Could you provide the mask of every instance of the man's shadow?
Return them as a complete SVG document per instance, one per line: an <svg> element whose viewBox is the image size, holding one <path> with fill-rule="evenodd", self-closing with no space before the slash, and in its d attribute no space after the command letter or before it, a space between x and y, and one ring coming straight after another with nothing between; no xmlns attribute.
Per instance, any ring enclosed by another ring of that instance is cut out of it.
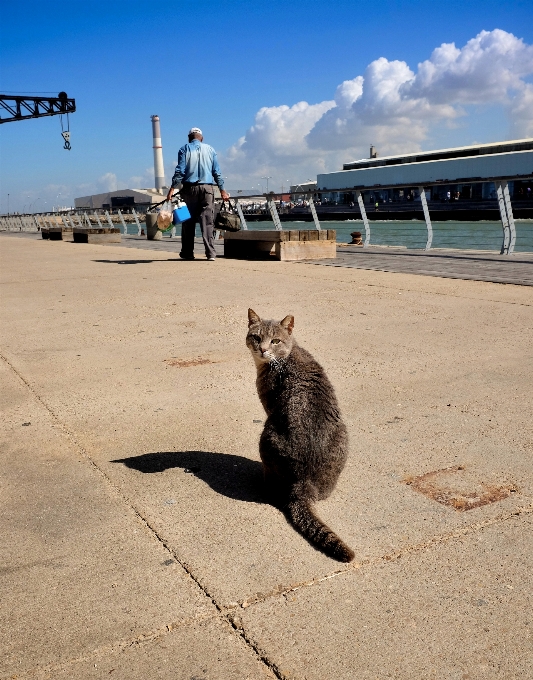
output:
<svg viewBox="0 0 533 680"><path fill-rule="evenodd" d="M239 501L258 503L269 503L264 487L262 465L259 461L255 461L236 455L204 451L179 451L175 452L154 452L111 461L115 463L122 463L127 467L145 474L156 474L172 468L182 468L185 473L192 474L206 483L215 491L220 494Z"/></svg>

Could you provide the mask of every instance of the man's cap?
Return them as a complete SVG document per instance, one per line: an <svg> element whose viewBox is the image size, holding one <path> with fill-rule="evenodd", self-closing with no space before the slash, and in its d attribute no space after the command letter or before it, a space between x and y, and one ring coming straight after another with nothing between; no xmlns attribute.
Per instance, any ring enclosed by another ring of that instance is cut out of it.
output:
<svg viewBox="0 0 533 680"><path fill-rule="evenodd" d="M202 135L203 134L201 130L197 127L192 127L194 128L191 128L188 134L189 136L194 134L198 134Z"/></svg>

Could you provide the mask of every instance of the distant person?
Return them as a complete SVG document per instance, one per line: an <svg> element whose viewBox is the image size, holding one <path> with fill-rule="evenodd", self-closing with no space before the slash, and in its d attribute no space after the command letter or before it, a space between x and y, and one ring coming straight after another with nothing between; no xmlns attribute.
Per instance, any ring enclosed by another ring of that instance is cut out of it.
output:
<svg viewBox="0 0 533 680"><path fill-rule="evenodd" d="M202 131L196 127L192 127L188 134L188 143L180 148L178 154L178 162L167 197L170 202L174 191L181 185L180 194L187 206L191 215L190 219L182 223L182 242L180 254L180 258L187 260L194 260L194 240L196 223L199 222L205 249L207 261L215 261L216 253L214 246L214 185L218 185L222 198L228 201L229 195L224 189L224 183L215 150L209 144L204 144Z"/></svg>

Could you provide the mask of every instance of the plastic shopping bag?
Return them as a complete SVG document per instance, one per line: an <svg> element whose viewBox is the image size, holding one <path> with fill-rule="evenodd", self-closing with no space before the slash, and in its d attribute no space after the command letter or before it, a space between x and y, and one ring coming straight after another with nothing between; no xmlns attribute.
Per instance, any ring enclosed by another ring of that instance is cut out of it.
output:
<svg viewBox="0 0 533 680"><path fill-rule="evenodd" d="M161 207L158 212L157 219L157 227L162 231L166 231L171 227L172 217L172 206L166 201Z"/></svg>

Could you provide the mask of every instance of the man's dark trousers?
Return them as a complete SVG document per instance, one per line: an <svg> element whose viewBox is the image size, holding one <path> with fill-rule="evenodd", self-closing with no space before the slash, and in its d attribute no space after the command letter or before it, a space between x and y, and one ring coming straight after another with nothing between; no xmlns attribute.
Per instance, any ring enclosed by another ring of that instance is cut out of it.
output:
<svg viewBox="0 0 533 680"><path fill-rule="evenodd" d="M184 258L192 258L194 255L194 239L196 223L200 224L201 231L205 249L206 257L216 258L216 252L214 246L214 185L206 184L190 184L184 183L180 193L188 208L192 218L182 223L182 243L180 255Z"/></svg>

